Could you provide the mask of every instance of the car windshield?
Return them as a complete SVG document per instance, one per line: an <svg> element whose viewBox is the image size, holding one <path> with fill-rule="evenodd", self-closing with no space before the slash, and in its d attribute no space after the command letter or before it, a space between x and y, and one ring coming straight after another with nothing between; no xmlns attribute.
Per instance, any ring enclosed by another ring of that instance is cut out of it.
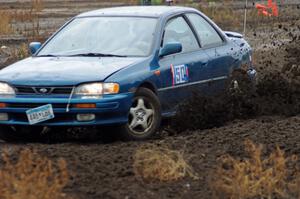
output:
<svg viewBox="0 0 300 199"><path fill-rule="evenodd" d="M150 53L154 36L157 20L156 18L134 17L84 17L82 18L76 18L72 21L50 40L40 51L37 56L121 56L119 57L128 56L148 56Z"/></svg>

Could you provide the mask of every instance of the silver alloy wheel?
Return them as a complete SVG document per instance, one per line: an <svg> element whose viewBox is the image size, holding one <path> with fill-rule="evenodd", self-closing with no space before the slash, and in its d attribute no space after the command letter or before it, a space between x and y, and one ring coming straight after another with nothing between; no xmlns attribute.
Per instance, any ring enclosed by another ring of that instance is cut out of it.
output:
<svg viewBox="0 0 300 199"><path fill-rule="evenodd" d="M154 112L154 108L152 104L147 102L144 98L138 97L140 98L135 99L135 100L132 107L130 109L129 117L129 121L128 125L130 130L134 133L140 135L144 134L145 133L151 128L153 124Z"/></svg>

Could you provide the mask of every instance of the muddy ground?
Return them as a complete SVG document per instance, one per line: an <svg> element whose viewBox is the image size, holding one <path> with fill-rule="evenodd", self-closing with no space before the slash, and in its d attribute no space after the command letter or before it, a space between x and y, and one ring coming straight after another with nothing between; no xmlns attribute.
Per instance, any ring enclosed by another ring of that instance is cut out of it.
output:
<svg viewBox="0 0 300 199"><path fill-rule="evenodd" d="M212 192L209 185L212 173L216 166L217 158L226 153L240 157L244 156L243 141L248 138L257 143L265 144L265 152L270 152L277 144L288 154L296 154L300 156L300 113L286 114L282 111L275 114L260 115L227 121L219 127L214 127L209 129L177 132L165 125L158 136L154 139L146 142L122 142L117 140L109 141L88 139L83 143L81 139L70 139L58 140L56 144L32 143L8 144L4 142L0 143L0 149L8 148L14 158L18 152L25 148L30 148L54 160L61 158L66 159L69 169L72 174L70 181L65 189L66 193L75 198L156 198L195 198L208 199L212 197ZM299 85L300 72L300 9L293 5L282 9L285 15L276 20L257 19L250 24L247 30L247 37L254 49L254 62L262 80L265 74L277 72L284 75L294 85ZM132 166L134 153L137 148L148 143L167 146L173 149L184 151L185 156L198 174L200 180L193 180L188 178L171 183L145 183L135 177ZM232 30L241 30L241 27L227 27ZM83 132L84 136L90 132ZM271 85L268 89L273 90ZM7 3L8 7L13 5ZM282 105L282 109L287 108Z"/></svg>
<svg viewBox="0 0 300 199"><path fill-rule="evenodd" d="M212 193L209 187L210 175L213 169L216 165L216 159L225 153L229 153L236 156L243 156L243 141L248 138L258 143L262 143L267 146L267 150L271 151L277 143L287 154L300 154L300 117L289 117L289 118L274 116L262 117L250 120L234 121L223 127L200 131L186 132L182 135L176 136L167 136L160 139L147 142L159 145L165 145L174 149L183 150L185 155L200 177L199 180L184 179L173 183L157 183L147 184L137 179L134 175L132 165L133 161L132 157L136 149L140 146L146 143L134 142L117 142L104 144L102 143L77 143L43 144L20 144L16 145L8 144L1 144L1 148L9 148L14 154L21 149L28 148L36 150L43 155L55 160L62 157L66 159L73 176L65 190L65 192L78 198L151 198L155 199L160 198L211 198Z"/></svg>

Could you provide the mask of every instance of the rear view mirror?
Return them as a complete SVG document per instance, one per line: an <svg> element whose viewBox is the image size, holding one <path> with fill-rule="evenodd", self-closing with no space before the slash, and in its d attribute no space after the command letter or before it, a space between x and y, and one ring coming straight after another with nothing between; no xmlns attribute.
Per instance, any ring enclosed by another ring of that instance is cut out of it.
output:
<svg viewBox="0 0 300 199"><path fill-rule="evenodd" d="M29 44L29 48L32 55L33 55L40 49L41 45L41 43L39 42L32 42Z"/></svg>
<svg viewBox="0 0 300 199"><path fill-rule="evenodd" d="M182 44L177 42L171 42L173 43L168 43L164 45L162 49L160 51L159 56L162 57L173 54L178 53L182 51Z"/></svg>

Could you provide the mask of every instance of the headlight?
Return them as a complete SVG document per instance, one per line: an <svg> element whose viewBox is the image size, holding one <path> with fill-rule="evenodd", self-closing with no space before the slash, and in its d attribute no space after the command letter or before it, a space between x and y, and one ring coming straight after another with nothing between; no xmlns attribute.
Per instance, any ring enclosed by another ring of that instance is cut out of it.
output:
<svg viewBox="0 0 300 199"><path fill-rule="evenodd" d="M74 95L91 96L100 96L104 94L115 94L119 92L119 84L115 83L91 83L87 84L83 84L78 86L75 90Z"/></svg>
<svg viewBox="0 0 300 199"><path fill-rule="evenodd" d="M13 96L15 95L15 91L11 86L6 83L0 83L0 95L3 96Z"/></svg>

